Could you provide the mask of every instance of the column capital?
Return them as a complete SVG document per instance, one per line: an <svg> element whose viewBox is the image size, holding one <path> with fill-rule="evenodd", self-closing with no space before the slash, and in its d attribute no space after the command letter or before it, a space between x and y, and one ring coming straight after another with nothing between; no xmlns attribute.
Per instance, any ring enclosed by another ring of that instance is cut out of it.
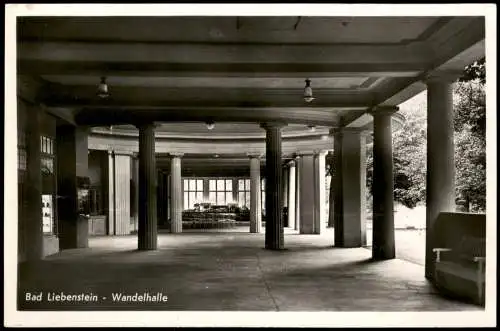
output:
<svg viewBox="0 0 500 331"><path fill-rule="evenodd" d="M342 134L342 127L331 127L329 131L329 135L333 136L337 135Z"/></svg>
<svg viewBox="0 0 500 331"><path fill-rule="evenodd" d="M384 105L378 105L380 106L375 106L369 109L368 112L371 115L375 117L376 116L391 116L398 111L399 111L399 107L398 106Z"/></svg>
<svg viewBox="0 0 500 331"><path fill-rule="evenodd" d="M183 156L185 154L181 152L170 152L169 155L173 158L179 158Z"/></svg>
<svg viewBox="0 0 500 331"><path fill-rule="evenodd" d="M316 151L310 150L306 151L298 151L294 154L299 157L304 156L314 156L315 152Z"/></svg>
<svg viewBox="0 0 500 331"><path fill-rule="evenodd" d="M454 70L437 70L426 73L423 79L424 82L428 84L428 83L439 82L448 83L452 83L462 76L463 72L464 71Z"/></svg>
<svg viewBox="0 0 500 331"><path fill-rule="evenodd" d="M132 151L118 150L114 150L114 154L117 155L124 155L133 156L134 153Z"/></svg>
<svg viewBox="0 0 500 331"><path fill-rule="evenodd" d="M264 123L260 123L260 127L267 130L268 129L279 128L283 128L281 127L287 126L287 123L281 122L266 122Z"/></svg>
<svg viewBox="0 0 500 331"><path fill-rule="evenodd" d="M259 153L247 153L247 157L251 158L249 159L255 158L259 159L262 158L263 154Z"/></svg>
<svg viewBox="0 0 500 331"><path fill-rule="evenodd" d="M290 167L294 167L296 166L296 162L295 160L291 160L287 162L287 165Z"/></svg>
<svg viewBox="0 0 500 331"><path fill-rule="evenodd" d="M154 127L152 128L154 129L160 125L158 123L157 125L154 121L148 120L137 119L139 120L135 120L133 124L137 129L145 128L150 126Z"/></svg>
<svg viewBox="0 0 500 331"><path fill-rule="evenodd" d="M329 152L326 150L314 150L313 153L314 151L314 156L324 156Z"/></svg>

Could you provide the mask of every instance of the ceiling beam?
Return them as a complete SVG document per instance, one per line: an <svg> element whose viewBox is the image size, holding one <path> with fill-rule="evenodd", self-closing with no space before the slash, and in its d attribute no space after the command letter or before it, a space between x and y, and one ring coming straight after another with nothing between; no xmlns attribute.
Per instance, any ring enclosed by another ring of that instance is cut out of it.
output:
<svg viewBox="0 0 500 331"><path fill-rule="evenodd" d="M319 45L299 44L228 44L168 43L162 44L140 43L113 43L21 41L18 45L17 53L20 60L53 61L81 61L116 63L158 63L189 64L194 63L217 64L223 63L232 64L250 63L255 64L274 64L308 63L328 64L343 63L360 64L365 63L390 64L413 63L426 63L431 50L421 43L417 42L406 45L374 45L352 44Z"/></svg>

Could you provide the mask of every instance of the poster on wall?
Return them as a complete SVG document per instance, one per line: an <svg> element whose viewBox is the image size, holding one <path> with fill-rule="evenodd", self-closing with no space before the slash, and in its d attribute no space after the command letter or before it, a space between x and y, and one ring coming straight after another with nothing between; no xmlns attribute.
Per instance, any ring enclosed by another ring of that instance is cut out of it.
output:
<svg viewBox="0 0 500 331"><path fill-rule="evenodd" d="M52 195L42 195L42 212L43 228L43 232L46 233L51 233L52 231L53 225L52 227L53 221L53 210Z"/></svg>

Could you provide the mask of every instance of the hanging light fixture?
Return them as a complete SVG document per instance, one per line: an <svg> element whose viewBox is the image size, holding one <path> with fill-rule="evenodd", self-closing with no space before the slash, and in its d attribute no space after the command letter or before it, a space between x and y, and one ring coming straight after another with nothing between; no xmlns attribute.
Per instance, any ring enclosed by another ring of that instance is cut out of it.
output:
<svg viewBox="0 0 500 331"><path fill-rule="evenodd" d="M107 98L109 95L108 86L106 82L106 78L105 77L101 77L100 83L99 83L97 91L97 95L101 98Z"/></svg>
<svg viewBox="0 0 500 331"><path fill-rule="evenodd" d="M310 79L306 79L305 81L306 83L304 91L304 99L306 102L310 102L314 100L316 98L314 98L312 93L312 89L310 85L311 81Z"/></svg>
<svg viewBox="0 0 500 331"><path fill-rule="evenodd" d="M208 130L212 130L215 126L215 123L214 122L210 120L211 121L207 121L206 124L206 126Z"/></svg>

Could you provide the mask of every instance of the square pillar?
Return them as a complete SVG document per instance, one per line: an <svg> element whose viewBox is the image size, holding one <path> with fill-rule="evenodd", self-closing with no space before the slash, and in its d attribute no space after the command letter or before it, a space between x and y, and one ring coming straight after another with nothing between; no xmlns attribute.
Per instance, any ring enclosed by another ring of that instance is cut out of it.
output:
<svg viewBox="0 0 500 331"><path fill-rule="evenodd" d="M298 155L295 159L295 198L294 196L295 202L295 220L294 229L299 231L300 227L300 194L301 190L300 183L300 158Z"/></svg>
<svg viewBox="0 0 500 331"><path fill-rule="evenodd" d="M363 131L357 129L343 128L335 134L335 159L336 169L335 206L335 246L344 247L360 247L366 244L366 137Z"/></svg>
<svg viewBox="0 0 500 331"><path fill-rule="evenodd" d="M56 128L57 142L57 176L58 194L59 200L57 205L59 221L59 239L60 249L84 248L88 247L88 218L84 215L88 213L88 200L83 196L81 208L79 211L78 194L79 189L85 189L80 184L83 179L87 177L88 167L88 129L70 126L60 126Z"/></svg>
<svg viewBox="0 0 500 331"><path fill-rule="evenodd" d="M316 224L315 221L316 211L315 200L316 196L315 191L314 168L314 156L313 152L303 152L299 154L299 173L300 171L299 184L300 191L299 200L300 207L299 211L300 215L300 227L299 225L300 234L316 234L315 228Z"/></svg>
<svg viewBox="0 0 500 331"><path fill-rule="evenodd" d="M126 235L130 234L130 223L131 219L130 214L130 192L131 170L131 153L115 151L114 154L114 193L112 197L114 201L114 235Z"/></svg>
<svg viewBox="0 0 500 331"><path fill-rule="evenodd" d="M319 234L326 228L325 207L325 157L326 153L323 151L315 151L314 158L314 209L315 213L314 220L314 233Z"/></svg>
<svg viewBox="0 0 500 331"><path fill-rule="evenodd" d="M171 228L170 226L171 233L182 233L182 222L183 200L183 191L181 171L181 157L184 155L181 153L171 153L171 219Z"/></svg>
<svg viewBox="0 0 500 331"><path fill-rule="evenodd" d="M41 109L33 106L27 106L28 117L26 131L26 168L25 189L26 195L24 212L26 216L23 231L18 234L25 237L19 240L24 243L27 263L35 262L43 259L44 255L43 238L42 199L41 150L40 140L41 132L40 126L41 118Z"/></svg>

